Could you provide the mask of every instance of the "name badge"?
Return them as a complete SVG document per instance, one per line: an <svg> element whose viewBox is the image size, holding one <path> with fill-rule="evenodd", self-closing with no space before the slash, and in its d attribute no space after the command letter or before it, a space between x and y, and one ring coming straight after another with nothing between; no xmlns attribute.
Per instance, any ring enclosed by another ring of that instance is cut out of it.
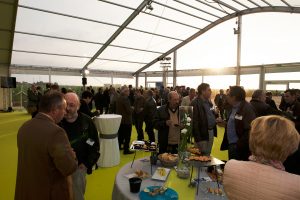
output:
<svg viewBox="0 0 300 200"><path fill-rule="evenodd" d="M243 116L241 115L235 115L235 119L240 120L244 119L243 118Z"/></svg>
<svg viewBox="0 0 300 200"><path fill-rule="evenodd" d="M86 142L88 144L91 146L94 146L92 145L96 142L91 139L89 137Z"/></svg>

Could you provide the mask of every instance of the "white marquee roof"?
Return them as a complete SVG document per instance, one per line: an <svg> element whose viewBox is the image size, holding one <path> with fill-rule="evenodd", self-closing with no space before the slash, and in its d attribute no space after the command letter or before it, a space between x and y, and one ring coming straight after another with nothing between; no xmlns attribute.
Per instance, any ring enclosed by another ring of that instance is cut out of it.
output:
<svg viewBox="0 0 300 200"><path fill-rule="evenodd" d="M85 69L136 73L144 70L155 63L160 59L168 55L187 43L224 21L246 14L262 12L277 12L300 13L300 0L191 0L187 1L179 0L102 0L87 0L83 1L77 0L19 0L13 46L11 64L17 65L21 68L28 65L37 67L56 67L81 70Z"/></svg>

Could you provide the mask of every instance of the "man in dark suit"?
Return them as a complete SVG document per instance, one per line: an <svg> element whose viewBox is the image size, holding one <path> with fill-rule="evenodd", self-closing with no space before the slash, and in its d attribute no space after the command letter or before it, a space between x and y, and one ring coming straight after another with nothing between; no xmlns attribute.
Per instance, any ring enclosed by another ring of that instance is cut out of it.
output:
<svg viewBox="0 0 300 200"><path fill-rule="evenodd" d="M97 109L95 112L91 112L89 105L89 104L92 100L93 98L93 94L89 91L84 91L82 94L82 99L80 101L80 105L79 112L83 113L91 117L93 117L99 115L99 111Z"/></svg>
<svg viewBox="0 0 300 200"><path fill-rule="evenodd" d="M135 92L135 99L133 105L134 109L133 114L133 121L137 131L137 139L141 141L142 140L144 140L143 121L144 121L144 113L145 99L143 95L142 94L143 91L140 89L136 89Z"/></svg>
<svg viewBox="0 0 300 200"><path fill-rule="evenodd" d="M242 87L238 86L231 86L227 98L228 103L231 105L231 109L229 111L228 118L226 119L227 123L222 144L221 146L221 150L228 150L229 159L245 160L246 161L250 155L249 144L249 135L250 127L251 123L256 117L255 111L252 105L245 100L246 96L246 92Z"/></svg>
<svg viewBox="0 0 300 200"><path fill-rule="evenodd" d="M221 88L219 92L221 92L215 96L214 101L215 104L218 108L220 112L220 117L223 119L225 119L224 113L225 111L224 107L226 98L226 95L224 94L224 90L222 89Z"/></svg>
<svg viewBox="0 0 300 200"><path fill-rule="evenodd" d="M266 103L272 107L273 108L277 110L278 110L278 109L275 102L272 98L272 92L268 91L270 92L266 92L266 98L265 103Z"/></svg>
<svg viewBox="0 0 300 200"><path fill-rule="evenodd" d="M300 103L297 99L297 90L293 89L290 89L285 91L284 96L284 100L286 103L285 110L283 110L295 124L295 127L299 133L300 135ZM299 146L298 150L288 157L284 164L285 167L287 172L293 173L299 175L300 175L300 143Z"/></svg>
<svg viewBox="0 0 300 200"><path fill-rule="evenodd" d="M103 115L104 105L104 96L102 87L100 87L99 89L98 87L98 91L94 96L94 98L96 110L99 110L101 115L102 113Z"/></svg>
<svg viewBox="0 0 300 200"><path fill-rule="evenodd" d="M263 90L255 90L252 95L252 99L251 99L250 103L253 107L255 111L256 115L256 117L264 116L269 115L279 115L283 114L279 110L275 109L269 105L270 104L265 103L266 99L266 96Z"/></svg>
<svg viewBox="0 0 300 200"><path fill-rule="evenodd" d="M146 90L145 99L146 97L144 112L144 120L146 125L146 129L145 129L148 135L149 139L151 142L155 142L155 138L153 128L153 121L155 114L157 110L156 103L153 97L153 92L152 90L148 90L147 92Z"/></svg>
<svg viewBox="0 0 300 200"><path fill-rule="evenodd" d="M24 123L19 130L17 137L18 153L18 162L15 195L15 200L29 199L32 200L45 200L64 199L68 200L72 199L72 188L70 176L77 168L77 162L75 154L71 147L65 131L56 124L61 121L65 113L66 103L62 94L58 92L48 92L41 98L39 106L39 113L32 119Z"/></svg>
<svg viewBox="0 0 300 200"><path fill-rule="evenodd" d="M129 146L132 128L132 116L133 110L130 105L129 94L129 90L127 86L123 86L121 87L120 96L119 95L117 99L116 102L116 114L118 114L122 116L122 118L118 133L118 137L120 148L121 150L121 146L123 143L123 147L124 149L123 154L131 154L134 152L129 151Z"/></svg>

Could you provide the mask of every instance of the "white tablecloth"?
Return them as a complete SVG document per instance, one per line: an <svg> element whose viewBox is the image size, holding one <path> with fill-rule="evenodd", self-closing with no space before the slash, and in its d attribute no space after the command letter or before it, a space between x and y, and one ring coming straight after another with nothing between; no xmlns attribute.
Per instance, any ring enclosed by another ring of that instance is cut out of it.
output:
<svg viewBox="0 0 300 200"><path fill-rule="evenodd" d="M122 167L116 175L115 180L114 186L112 194L112 200L139 200L139 193L131 193L129 183L128 177L124 176L126 175L134 173L137 169L142 170L151 174L150 166L149 157L145 157L140 159L135 160L132 169L131 166L131 161ZM207 182L201 181L200 183L198 195L196 192L196 188L192 188L188 187L189 183L189 179L180 179L175 175L176 173L174 169L172 169L168 177L166 186L172 188L176 191L177 190L179 196L179 200L191 200L191 198L187 198L187 193L194 193L194 198L192 199L199 200L227 200L227 196L215 195L207 192L207 187L217 188L218 186L216 182ZM149 186L163 186L165 182L156 180L149 178L142 180L140 191ZM199 178L208 178L206 171L206 167L202 167L198 170L194 168L193 178L196 178L199 172ZM156 165L153 165L152 173L154 173L157 168L162 166L159 160ZM184 181L183 188L181 184L176 183ZM219 162L215 159L213 159L215 164ZM220 185L221 189L224 191L223 185Z"/></svg>
<svg viewBox="0 0 300 200"><path fill-rule="evenodd" d="M144 158L138 159L134 161L133 168L131 168L131 162L127 164L121 168L116 176L112 195L112 200L139 200L139 193L132 193L130 192L129 179L124 175L133 173L138 169L142 170L151 174L150 166L150 162L142 162L145 160L145 156ZM150 186L161 186L165 183L163 181L159 181L151 179L152 178L147 178L142 181L140 190L143 190L145 187ZM153 173L158 168L154 164L153 169ZM148 159L149 161L149 156Z"/></svg>
<svg viewBox="0 0 300 200"><path fill-rule="evenodd" d="M101 167L110 167L118 165L120 162L120 154L119 150L118 139L116 136L117 133L121 122L122 117L121 115L109 114L105 114L97 117L94 117L94 122L96 126L100 136L100 157L97 164Z"/></svg>

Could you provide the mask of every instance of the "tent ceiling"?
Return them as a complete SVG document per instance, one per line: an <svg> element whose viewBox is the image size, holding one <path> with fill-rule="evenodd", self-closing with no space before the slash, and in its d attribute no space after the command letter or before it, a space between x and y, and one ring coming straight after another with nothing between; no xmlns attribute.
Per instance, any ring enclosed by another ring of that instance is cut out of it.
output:
<svg viewBox="0 0 300 200"><path fill-rule="evenodd" d="M180 0L112 0L108 1L102 0L89 0L85 1L73 0L45 0L41 1L31 0L19 0L14 41L11 64L20 66L24 65L49 66L67 68L79 70L86 68L94 70L105 70L125 72L139 72L156 63L158 59L166 56L220 23L240 15L261 12L281 12L300 13L299 0L195 0L186 1ZM153 10L147 9L151 6Z"/></svg>

